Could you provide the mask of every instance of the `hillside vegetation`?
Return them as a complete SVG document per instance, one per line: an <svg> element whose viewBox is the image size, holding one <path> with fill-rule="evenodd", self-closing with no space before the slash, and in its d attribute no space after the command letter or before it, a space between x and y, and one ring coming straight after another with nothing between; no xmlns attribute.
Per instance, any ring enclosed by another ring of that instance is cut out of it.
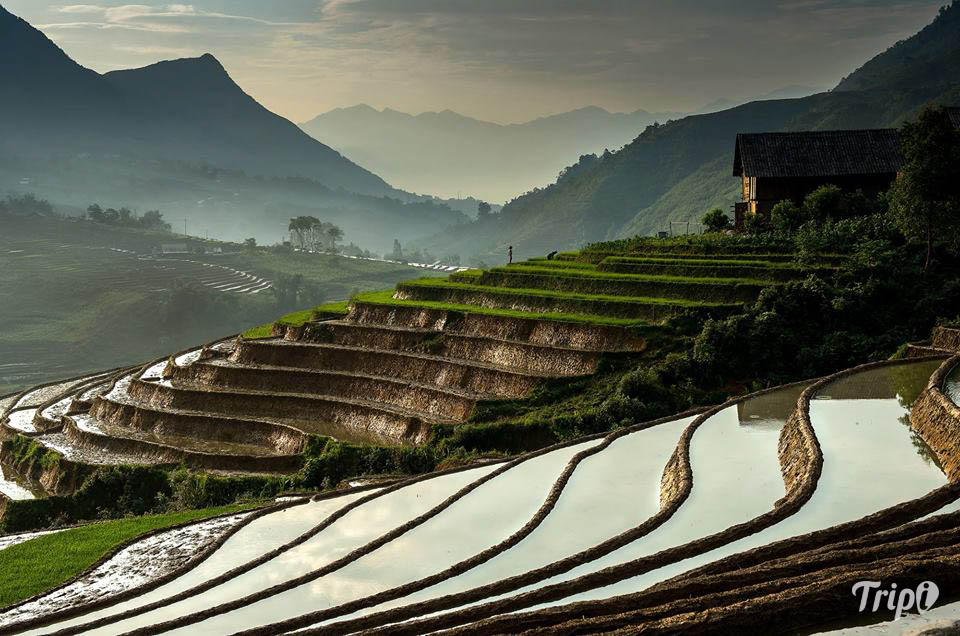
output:
<svg viewBox="0 0 960 636"><path fill-rule="evenodd" d="M521 257L585 246L591 242L654 232L665 228L669 220L696 220L711 207L720 206L727 210L735 200L736 179L732 177L733 146L736 133L820 129L892 127L915 115L928 101L953 102L960 99L960 66L955 62L960 54L960 3L952 2L924 31L898 44L844 80L837 90L799 99L759 101L720 112L686 118L658 126L652 126L620 151L584 159L569 168L555 183L512 200L494 220L443 232L423 242L433 252L440 246L475 257L473 261L499 259L510 244Z"/></svg>
<svg viewBox="0 0 960 636"><path fill-rule="evenodd" d="M0 345L0 395L36 383L75 375L93 368L110 368L138 362L268 321L279 313L313 305L326 300L344 299L356 291L380 288L411 276L419 270L400 265L264 248L250 250L234 244L205 243L232 252L219 256L180 256L167 260L143 260L137 255L149 255L158 244L184 240L176 235L121 228L70 218L8 215L0 215L0 302L4 306ZM255 294L222 292L199 282L206 275L202 263L245 272L272 281L283 294L265 288ZM190 240L196 246L205 242Z"/></svg>

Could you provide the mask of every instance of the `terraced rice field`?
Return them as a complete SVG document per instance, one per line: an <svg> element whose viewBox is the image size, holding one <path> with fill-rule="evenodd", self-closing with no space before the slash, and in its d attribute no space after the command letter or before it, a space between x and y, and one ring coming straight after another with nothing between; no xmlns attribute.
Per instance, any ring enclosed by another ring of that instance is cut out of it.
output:
<svg viewBox="0 0 960 636"><path fill-rule="evenodd" d="M66 272L77 273L77 268L81 267L85 276L119 290L146 288L153 291L164 291L178 278L193 279L214 290L235 293L258 293L271 287L270 281L230 267L197 261L186 258L157 258L124 249L71 244L53 240L2 241L3 263L14 269L18 269L18 262L31 261L28 268L32 276L48 272Z"/></svg>
<svg viewBox="0 0 960 636"><path fill-rule="evenodd" d="M705 579L725 591L725 572L744 569L755 588L730 587L739 602L751 599L773 614L782 601L767 598L766 588L783 592L784 576L775 565L785 559L807 582L830 583L831 564L852 556L843 542L861 542L867 549L906 550L913 546L925 525L949 526L956 508L956 491L906 421L911 405L940 360L872 366L813 384L792 385L744 398L699 414L617 430L508 461L362 490L261 515L238 530L208 558L154 589L132 576L130 587L142 592L130 597L113 588L97 596L89 614L67 616L43 628L28 627L47 602L53 617L64 608L54 598L33 600L30 609L0 613L0 626L26 629L21 633L353 633L378 628L378 633L423 633L447 627L470 633L510 633L529 627L565 632L633 625L648 608L656 628L683 617L687 627L722 628L746 619L723 603L707 614L682 613L670 604L710 606L710 594L691 598L687 587ZM123 552L114 557L115 568L131 557ZM879 558L859 565L883 569ZM819 594L800 598L819 607ZM892 541L907 532L914 543Z"/></svg>
<svg viewBox="0 0 960 636"><path fill-rule="evenodd" d="M0 633L88 634L467 633L595 633L642 627L656 632L752 633L772 625L802 632L841 628L852 618L877 622L890 619L889 611L861 617L849 588L857 581L937 578L948 601L960 598L960 489L952 482L960 473L960 409L951 399L958 360L944 353L933 358L868 365L825 378L754 393L715 407L582 438L524 455L377 485L346 488L315 500L297 499L217 528L198 526L198 539L179 539L177 559L78 596L84 583L0 612ZM541 261L482 272L460 272L451 280L402 283L394 292L356 296L345 313L285 327L272 337L220 341L142 365L27 391L5 401L0 421L6 436L20 435L78 465L129 462L187 465L196 469L283 474L298 470L310 434L388 445L424 445L435 431L466 422L477 407L524 398L543 386L593 374L607 357L642 353L649 335L684 312L720 312L744 300L609 295L576 285L673 283L712 286L734 295L760 280L714 274L694 278L641 271L629 273L600 270L604 262ZM15 472L6 479L51 493L70 487L48 474ZM136 561L137 549L119 552L99 567L117 573ZM749 267L803 274L799 268L756 259ZM167 546L176 536L160 534L150 540Z"/></svg>
<svg viewBox="0 0 960 636"><path fill-rule="evenodd" d="M156 259L123 249L70 243L68 239L22 239L15 236L0 236L0 297L4 298L3 331L0 335L0 393L50 379L70 376L90 369L91 364L108 364L114 360L134 362L137 356L155 355L158 333L151 338L143 334L162 325L159 316L163 294L178 279L198 281L208 289L227 294L245 296L244 305L272 302L267 297L271 281L233 267L174 259Z"/></svg>

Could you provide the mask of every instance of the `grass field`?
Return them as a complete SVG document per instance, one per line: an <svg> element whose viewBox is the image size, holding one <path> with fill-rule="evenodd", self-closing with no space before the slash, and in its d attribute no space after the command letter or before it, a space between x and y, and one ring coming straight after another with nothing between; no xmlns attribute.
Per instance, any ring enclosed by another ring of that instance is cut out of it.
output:
<svg viewBox="0 0 960 636"><path fill-rule="evenodd" d="M254 504L226 506L158 515L147 516L97 523L35 538L0 551L0 572L13 573L18 575L0 577L0 608L43 592L65 582L83 572L123 542L151 531L229 513L256 508Z"/></svg>
<svg viewBox="0 0 960 636"><path fill-rule="evenodd" d="M638 297L586 294L558 291L552 291L533 288L492 288L483 286L460 283L439 279L426 279L422 278L405 282L398 286L399 289L422 287L457 290L485 293L498 293L519 296L529 296L563 298L572 300L603 301L611 303L631 303L688 307L707 307L720 306L720 303L708 303L688 300L651 297Z"/></svg>
<svg viewBox="0 0 960 636"><path fill-rule="evenodd" d="M402 300L393 298L394 290L362 293L353 297L357 302L404 307L423 307L429 309L445 310L505 317L563 321L602 325L627 326L635 326L648 325L647 321L632 319L625 319L589 314L541 313L484 308L479 306L429 301L420 301Z"/></svg>
<svg viewBox="0 0 960 636"><path fill-rule="evenodd" d="M326 304L310 309L290 313L281 317L275 321L249 329L242 334L244 338L253 339L271 337L273 330L273 325L278 323L291 326L300 326L313 319L316 312L335 313L347 314L349 301L341 301L339 302Z"/></svg>

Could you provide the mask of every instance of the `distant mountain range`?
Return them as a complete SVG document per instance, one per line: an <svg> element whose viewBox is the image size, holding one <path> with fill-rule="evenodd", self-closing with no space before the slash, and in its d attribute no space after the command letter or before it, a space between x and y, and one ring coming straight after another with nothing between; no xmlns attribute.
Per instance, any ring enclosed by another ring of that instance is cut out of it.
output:
<svg viewBox="0 0 960 636"><path fill-rule="evenodd" d="M649 125L682 118L686 113L636 111L629 113L612 113L598 106L591 106L518 124L503 125L471 118L449 110L412 115L388 108L378 110L364 104L331 110L301 125L305 131L406 190L431 193L449 197L468 194L493 202L502 202L553 181L570 160L580 155L619 149L634 139ZM804 86L788 86L759 97L738 101L724 98L710 103L691 114L701 114L727 109L749 101L803 97L826 89Z"/></svg>
<svg viewBox="0 0 960 636"><path fill-rule="evenodd" d="M722 98L713 101L690 113L692 115L707 114L736 107L750 102L771 100L800 98L828 91L829 87L814 87L798 85L790 85L753 98L740 99Z"/></svg>
<svg viewBox="0 0 960 636"><path fill-rule="evenodd" d="M157 63L144 68L99 74L78 64L37 29L0 7L0 191L32 191L61 205L82 209L95 200L111 204L159 208L169 216L188 217L193 228L205 228L218 238L242 239L244 234L273 242L285 231L289 209L343 225L349 239L376 250L390 249L394 238L406 240L467 219L442 203L400 191L299 129L295 124L267 110L242 90L212 55ZM277 179L300 178L294 185L277 183Z"/></svg>
<svg viewBox="0 0 960 636"><path fill-rule="evenodd" d="M502 125L470 118L448 110L412 115L387 108L379 111L365 104L329 111L300 126L306 131L406 190L452 197L469 194L492 202L502 202L531 189L553 181L572 156L622 147L655 121L665 122L682 114L668 112L652 113L641 110L631 113L611 113L602 108L592 106L519 124Z"/></svg>
<svg viewBox="0 0 960 636"><path fill-rule="evenodd" d="M508 245L513 245L515 257L523 258L555 250L573 248L592 242L664 230L670 220L697 220L714 205L729 209L737 198L737 182L732 175L733 146L737 132L749 132L882 127L895 126L916 115L928 103L960 104L960 1L956 0L922 31L872 59L841 82L833 91L796 99L773 99L754 102L713 113L687 117L647 130L621 150L602 157L582 159L553 184L510 201L494 219L457 228L456 232L443 232L420 243L424 247L462 253L465 260L500 260Z"/></svg>

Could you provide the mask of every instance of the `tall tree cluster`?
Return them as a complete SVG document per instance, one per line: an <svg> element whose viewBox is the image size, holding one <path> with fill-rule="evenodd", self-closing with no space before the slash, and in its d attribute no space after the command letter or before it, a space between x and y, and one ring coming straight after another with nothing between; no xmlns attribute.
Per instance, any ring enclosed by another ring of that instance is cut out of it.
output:
<svg viewBox="0 0 960 636"><path fill-rule="evenodd" d="M960 228L960 132L953 126L945 109L929 107L923 111L916 121L905 123L901 130L901 149L904 165L889 193L889 211L895 222L907 238L927 244L925 270L930 265L936 243L945 243L956 250Z"/></svg>
<svg viewBox="0 0 960 636"><path fill-rule="evenodd" d="M344 233L341 228L331 223L323 222L312 216L300 216L291 218L288 226L291 238L291 242L295 247L312 251L337 252L337 243L342 240Z"/></svg>

